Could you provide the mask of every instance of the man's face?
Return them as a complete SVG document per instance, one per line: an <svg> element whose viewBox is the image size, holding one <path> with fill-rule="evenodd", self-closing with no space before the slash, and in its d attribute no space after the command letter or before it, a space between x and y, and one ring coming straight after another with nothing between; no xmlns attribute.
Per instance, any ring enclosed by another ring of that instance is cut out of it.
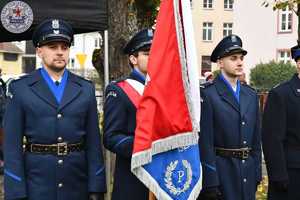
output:
<svg viewBox="0 0 300 200"><path fill-rule="evenodd" d="M137 57L133 55L132 56L131 54L129 58L134 67L137 67L139 71L146 75L147 73L147 68L149 55L149 51L139 51Z"/></svg>
<svg viewBox="0 0 300 200"><path fill-rule="evenodd" d="M243 75L243 65L244 55L241 53L237 53L229 56L224 57L218 60L218 62L219 66L223 73L225 73L228 77L235 78L240 76Z"/></svg>
<svg viewBox="0 0 300 200"><path fill-rule="evenodd" d="M68 62L69 58L69 54L70 50L68 44L64 42L51 42L49 43L44 45L36 49L38 55L42 60L43 65L49 69L50 70L57 72L64 70Z"/></svg>

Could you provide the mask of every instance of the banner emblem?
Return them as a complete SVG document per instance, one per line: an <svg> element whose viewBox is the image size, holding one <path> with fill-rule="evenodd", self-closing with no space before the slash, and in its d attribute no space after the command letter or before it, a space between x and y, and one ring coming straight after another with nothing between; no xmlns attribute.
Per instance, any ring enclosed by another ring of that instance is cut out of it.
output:
<svg viewBox="0 0 300 200"><path fill-rule="evenodd" d="M169 190L170 193L176 196L178 196L182 193L183 193L189 189L192 182L192 171L191 164L186 160L182 160L182 164L185 169L186 170L180 170L182 169L176 170L178 164L178 160L177 160L173 162L172 162L168 165L165 173L165 177L164 182L165 180L165 185ZM184 184L182 184L184 178L185 180ZM174 176L173 173L176 173ZM174 180L174 179L176 179L175 183ZM183 185L181 188L180 185Z"/></svg>
<svg viewBox="0 0 300 200"><path fill-rule="evenodd" d="M8 31L15 34L22 33L28 30L32 24L33 22L33 12L30 6L26 3L22 1L11 1L4 6L1 12L1 22L4 28Z"/></svg>

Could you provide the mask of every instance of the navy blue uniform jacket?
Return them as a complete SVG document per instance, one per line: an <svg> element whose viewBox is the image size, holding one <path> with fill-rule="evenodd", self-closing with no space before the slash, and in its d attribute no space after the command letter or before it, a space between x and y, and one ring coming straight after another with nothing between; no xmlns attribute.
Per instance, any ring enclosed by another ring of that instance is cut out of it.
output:
<svg viewBox="0 0 300 200"><path fill-rule="evenodd" d="M199 143L203 169L203 185L204 189L211 187L219 187L225 200L255 200L255 193L257 184L261 179L261 141L259 115L258 99L255 91L248 86L241 85L240 90L240 103L238 103L233 94L218 75L213 82L205 86L201 91L202 98L200 136ZM215 147L234 149L248 147L253 149L249 158L244 160L236 158L216 156Z"/></svg>
<svg viewBox="0 0 300 200"><path fill-rule="evenodd" d="M115 167L112 200L148 200L148 190L131 172L130 168L131 162L131 158L133 147L134 133L136 125L136 109L134 105L123 90L117 85L117 82L113 82L107 86L105 94L106 98L104 108L104 146L111 151L116 154L116 163ZM132 73L128 78L136 80L144 84L144 83L139 77Z"/></svg>
<svg viewBox="0 0 300 200"><path fill-rule="evenodd" d="M61 103L59 105L45 81L42 77L38 69L31 74L14 81L10 84L8 106L5 114L4 125L5 134L4 145L5 173L4 181L5 193L5 198L7 200L27 197L30 200L87 200L89 192L105 192L106 188L105 175L98 122L96 105L95 90L91 82L70 73L67 81ZM74 143L84 141L85 145L85 151L80 151L72 152L65 156L59 156L52 154L42 154L23 152L23 137L25 136L28 142L42 144L55 144L59 142Z"/></svg>
<svg viewBox="0 0 300 200"><path fill-rule="evenodd" d="M265 108L263 117L262 130L263 147L266 163L269 179L269 181L284 181L289 182L288 187L288 193L273 190L271 183L270 185L268 195L270 200L288 199L289 200L300 199L300 193L299 189L300 181L300 80L297 73L290 80L283 83L272 89L269 93Z"/></svg>

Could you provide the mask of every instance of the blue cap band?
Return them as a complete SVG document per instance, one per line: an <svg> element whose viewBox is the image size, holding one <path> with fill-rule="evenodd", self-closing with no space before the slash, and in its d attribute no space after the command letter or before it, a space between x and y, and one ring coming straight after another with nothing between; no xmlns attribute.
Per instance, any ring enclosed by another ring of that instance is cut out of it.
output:
<svg viewBox="0 0 300 200"><path fill-rule="evenodd" d="M293 59L298 59L296 58L300 57L300 49L296 49L298 50L294 50L293 57Z"/></svg>

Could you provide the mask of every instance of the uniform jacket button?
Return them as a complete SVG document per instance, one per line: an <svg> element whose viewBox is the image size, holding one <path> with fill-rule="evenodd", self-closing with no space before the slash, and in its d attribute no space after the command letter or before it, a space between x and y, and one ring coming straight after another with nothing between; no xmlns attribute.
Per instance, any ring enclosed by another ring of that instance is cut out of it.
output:
<svg viewBox="0 0 300 200"><path fill-rule="evenodd" d="M63 183L59 183L58 186L59 188L63 187Z"/></svg>
<svg viewBox="0 0 300 200"><path fill-rule="evenodd" d="M57 115L57 119L58 119L62 118L62 114L60 113L58 114Z"/></svg>
<svg viewBox="0 0 300 200"><path fill-rule="evenodd" d="M62 137L58 137L57 140L59 142L63 142L63 138Z"/></svg>

